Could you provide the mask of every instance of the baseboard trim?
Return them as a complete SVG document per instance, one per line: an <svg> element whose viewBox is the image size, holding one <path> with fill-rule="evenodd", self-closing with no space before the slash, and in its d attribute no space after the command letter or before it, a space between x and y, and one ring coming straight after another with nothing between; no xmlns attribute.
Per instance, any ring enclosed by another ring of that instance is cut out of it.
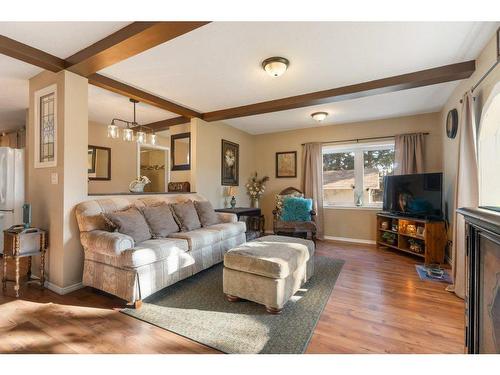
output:
<svg viewBox="0 0 500 375"><path fill-rule="evenodd" d="M343 237L331 236L324 236L324 239L327 240L344 242L353 243L366 244L375 245L377 241L371 240L360 239Z"/></svg>
<svg viewBox="0 0 500 375"><path fill-rule="evenodd" d="M48 289L60 295L64 295L72 292L82 288L84 287L82 283L82 282L77 283L66 287L61 287L48 281L45 284Z"/></svg>

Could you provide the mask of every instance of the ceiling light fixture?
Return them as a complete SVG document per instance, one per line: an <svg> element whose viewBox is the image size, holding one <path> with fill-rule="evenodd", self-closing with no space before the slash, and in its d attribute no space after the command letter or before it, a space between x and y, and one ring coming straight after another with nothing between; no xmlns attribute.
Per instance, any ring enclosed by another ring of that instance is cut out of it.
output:
<svg viewBox="0 0 500 375"><path fill-rule="evenodd" d="M262 66L265 71L271 76L274 77L278 77L284 74L287 69L289 65L289 60L285 58L281 57L271 57L266 59L262 62Z"/></svg>
<svg viewBox="0 0 500 375"><path fill-rule="evenodd" d="M328 114L327 112L314 112L316 113L312 113L311 116L315 121L320 122L324 121L327 118Z"/></svg>
<svg viewBox="0 0 500 375"><path fill-rule="evenodd" d="M114 139L119 138L119 129L115 122L122 122L126 124L126 127L121 131L123 132L122 136L122 140L130 142L134 141L134 131L136 131L136 135L135 139L139 144L143 144L147 142L147 132L150 132L150 144L155 145L157 140L156 135L153 129L147 126L138 124L136 120L136 104L139 102L135 99L130 98L129 100L133 103L133 120L132 122L124 120L117 118L113 118L111 122L108 126L108 130L107 132L108 138L112 138Z"/></svg>

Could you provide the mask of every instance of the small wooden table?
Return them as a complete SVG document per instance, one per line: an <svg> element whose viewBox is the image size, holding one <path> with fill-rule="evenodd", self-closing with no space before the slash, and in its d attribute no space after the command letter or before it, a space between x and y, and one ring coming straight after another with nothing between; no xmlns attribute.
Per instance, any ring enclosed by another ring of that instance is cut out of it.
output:
<svg viewBox="0 0 500 375"><path fill-rule="evenodd" d="M28 281L38 281L42 289L44 288L45 278L45 256L47 248L47 239L46 232L37 228L25 228L22 226L15 226L4 231L4 243L3 266L2 288L5 293L7 282L15 282L14 290L16 294L16 298L19 297L20 282L20 258L29 257L28 262L28 272L27 270ZM40 256L40 276L39 280L31 280L31 265L33 256ZM14 259L15 263L15 280L7 279L7 259Z"/></svg>
<svg viewBox="0 0 500 375"><path fill-rule="evenodd" d="M216 212L231 213L237 215L238 220L240 220L240 217L248 217L247 223L249 227L246 233L247 241L264 235L265 231L265 218L262 214L260 208L242 207L237 207L233 208L229 208L215 209Z"/></svg>

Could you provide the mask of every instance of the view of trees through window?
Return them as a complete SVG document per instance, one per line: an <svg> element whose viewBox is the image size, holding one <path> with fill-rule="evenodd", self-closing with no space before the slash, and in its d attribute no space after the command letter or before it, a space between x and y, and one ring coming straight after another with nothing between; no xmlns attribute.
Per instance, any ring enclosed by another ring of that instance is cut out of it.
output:
<svg viewBox="0 0 500 375"><path fill-rule="evenodd" d="M326 205L351 205L356 203L359 205L381 205L383 198L383 182L384 176L393 174L394 160L394 150L393 146L385 144L378 147L373 145L362 147L355 145L352 151L335 152L334 149L330 152L324 152L323 157L323 182L324 200ZM356 170L355 164L355 160L362 160L362 169ZM356 181L363 186L356 186Z"/></svg>

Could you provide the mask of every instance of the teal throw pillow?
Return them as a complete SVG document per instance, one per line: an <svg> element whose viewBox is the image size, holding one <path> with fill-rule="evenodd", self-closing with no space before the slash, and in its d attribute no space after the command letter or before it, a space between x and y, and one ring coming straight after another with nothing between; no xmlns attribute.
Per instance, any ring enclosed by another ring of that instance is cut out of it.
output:
<svg viewBox="0 0 500 375"><path fill-rule="evenodd" d="M286 221L311 221L312 199L296 197L286 197L283 201L283 206L281 214L281 220Z"/></svg>

